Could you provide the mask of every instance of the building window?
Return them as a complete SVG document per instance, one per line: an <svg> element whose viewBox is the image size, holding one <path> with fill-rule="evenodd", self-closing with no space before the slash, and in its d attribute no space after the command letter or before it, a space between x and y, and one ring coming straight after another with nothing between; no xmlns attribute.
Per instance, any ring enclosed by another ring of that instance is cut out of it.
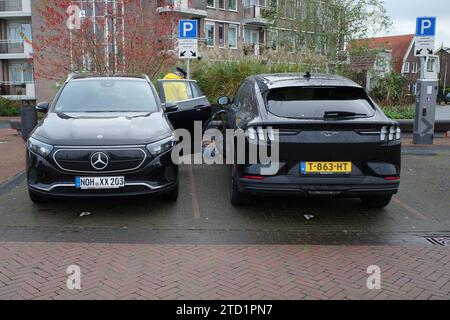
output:
<svg viewBox="0 0 450 320"><path fill-rule="evenodd" d="M404 64L403 71L403 73L410 73L410 62L406 61Z"/></svg>
<svg viewBox="0 0 450 320"><path fill-rule="evenodd" d="M207 0L207 7L209 7L214 8L215 6L215 0Z"/></svg>
<svg viewBox="0 0 450 320"><path fill-rule="evenodd" d="M231 11L237 11L237 0L229 0L228 5L228 9Z"/></svg>
<svg viewBox="0 0 450 320"><path fill-rule="evenodd" d="M237 48L237 44L238 28L236 25L229 25L228 28L228 47L231 48Z"/></svg>
<svg viewBox="0 0 450 320"><path fill-rule="evenodd" d="M218 0L218 5L219 9L225 9L225 0Z"/></svg>
<svg viewBox="0 0 450 320"><path fill-rule="evenodd" d="M214 46L215 44L215 23L208 22L205 25L206 46Z"/></svg>
<svg viewBox="0 0 450 320"><path fill-rule="evenodd" d="M224 47L225 43L225 38L224 40L225 32L225 27L223 23L219 23L218 26L218 44L220 47Z"/></svg>
<svg viewBox="0 0 450 320"><path fill-rule="evenodd" d="M412 73L417 73L418 69L418 64L419 63L415 62L413 63L412 64Z"/></svg>
<svg viewBox="0 0 450 320"><path fill-rule="evenodd" d="M427 64L427 72L435 72L437 68L436 67L436 60L434 59L428 59Z"/></svg>

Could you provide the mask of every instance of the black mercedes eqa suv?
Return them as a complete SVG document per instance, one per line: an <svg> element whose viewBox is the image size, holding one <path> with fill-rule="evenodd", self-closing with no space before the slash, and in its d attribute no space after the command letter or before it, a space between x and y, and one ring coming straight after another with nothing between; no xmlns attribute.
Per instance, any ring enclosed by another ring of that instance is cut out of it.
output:
<svg viewBox="0 0 450 320"><path fill-rule="evenodd" d="M359 197L367 207L381 208L389 204L393 194L398 192L400 181L401 153L401 133L398 123L385 116L377 105L359 85L345 78L331 75L305 73L307 74L282 74L260 75L247 78L241 85L232 101L227 97L220 98L219 103L227 112L226 128L231 129L243 129L246 133L246 150L252 144L256 144L258 148L262 145L273 144L277 138L279 145L279 162L274 170L262 170L266 166L256 163L234 163L231 171L231 202L235 205L246 203L249 195L293 195L323 197ZM278 130L278 136L272 134Z"/></svg>
<svg viewBox="0 0 450 320"><path fill-rule="evenodd" d="M154 87L147 77L125 77L119 76L109 77L74 75L69 77L57 94L52 104L44 102L37 105L37 110L46 114L45 118L38 125L31 134L27 142L27 173L29 194L32 201L39 202L56 197L109 197L157 194L161 197L170 200L176 200L178 195L178 167L172 162L171 151L177 142L166 113L176 111L177 105L169 103L162 104Z"/></svg>

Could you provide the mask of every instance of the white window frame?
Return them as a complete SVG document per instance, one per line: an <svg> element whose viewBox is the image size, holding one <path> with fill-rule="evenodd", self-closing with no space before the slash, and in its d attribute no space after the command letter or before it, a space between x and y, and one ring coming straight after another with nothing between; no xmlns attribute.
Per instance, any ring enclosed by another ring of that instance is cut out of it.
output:
<svg viewBox="0 0 450 320"><path fill-rule="evenodd" d="M211 6L208 4L208 0L207 2L206 0L207 8L216 8L216 0L213 0L213 6Z"/></svg>
<svg viewBox="0 0 450 320"><path fill-rule="evenodd" d="M403 66L403 73L405 74L409 74L410 72L410 63L409 61L405 61L404 65Z"/></svg>
<svg viewBox="0 0 450 320"><path fill-rule="evenodd" d="M413 63L412 64L412 73L416 74L418 71L418 64L419 63L415 62Z"/></svg>
<svg viewBox="0 0 450 320"><path fill-rule="evenodd" d="M238 48L238 44L239 40L238 41L239 30L239 26L234 24L228 24L227 33L227 45L229 49L236 49ZM236 42L235 46L230 46L229 39L230 29L234 29L235 31L235 36Z"/></svg>
<svg viewBox="0 0 450 320"><path fill-rule="evenodd" d="M205 24L205 36L206 40L208 40L208 36L207 29L208 31L208 26L212 26L213 28L213 45L211 45L207 43L207 47L215 47L216 43L216 24L217 23L213 22L206 21Z"/></svg>
<svg viewBox="0 0 450 320"><path fill-rule="evenodd" d="M235 5L235 9L232 9L230 6L230 1L232 0L228 0L228 11L234 12L238 12L238 0L234 0Z"/></svg>

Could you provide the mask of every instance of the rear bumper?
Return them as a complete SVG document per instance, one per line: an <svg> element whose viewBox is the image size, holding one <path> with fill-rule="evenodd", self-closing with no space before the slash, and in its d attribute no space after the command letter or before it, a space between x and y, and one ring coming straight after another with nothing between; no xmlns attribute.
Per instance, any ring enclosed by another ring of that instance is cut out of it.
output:
<svg viewBox="0 0 450 320"><path fill-rule="evenodd" d="M309 197L348 197L346 198L374 195L380 195L395 194L398 192L400 181L387 181L383 178L366 176L367 177L306 177L284 176L276 176L272 177L267 177L262 180L254 180L241 178L238 180L239 190L244 193L255 195L289 195Z"/></svg>

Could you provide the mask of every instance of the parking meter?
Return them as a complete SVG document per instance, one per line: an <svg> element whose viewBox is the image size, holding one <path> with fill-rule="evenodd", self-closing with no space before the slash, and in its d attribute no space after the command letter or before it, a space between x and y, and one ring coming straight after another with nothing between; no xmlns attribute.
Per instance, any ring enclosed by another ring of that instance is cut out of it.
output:
<svg viewBox="0 0 450 320"><path fill-rule="evenodd" d="M416 115L414 123L413 140L414 144L433 144L434 140L435 112L438 90L438 80L439 60L439 56L430 56L422 61L422 78L417 82L416 103Z"/></svg>

